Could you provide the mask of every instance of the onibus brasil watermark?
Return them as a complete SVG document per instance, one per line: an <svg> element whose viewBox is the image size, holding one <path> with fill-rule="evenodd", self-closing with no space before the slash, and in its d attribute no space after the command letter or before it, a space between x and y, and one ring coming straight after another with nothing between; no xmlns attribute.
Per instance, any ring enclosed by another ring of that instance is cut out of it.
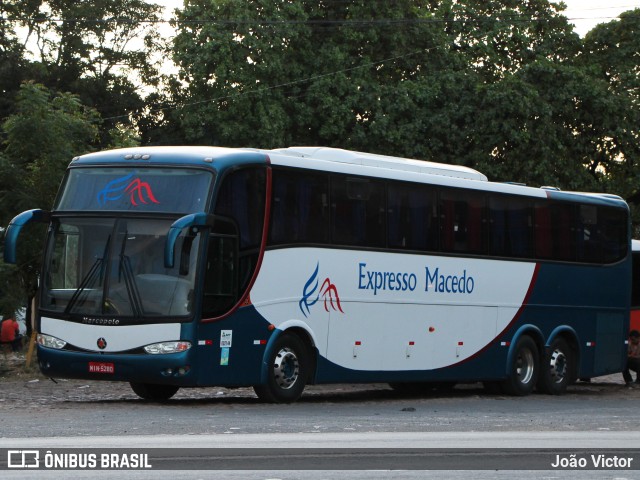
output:
<svg viewBox="0 0 640 480"><path fill-rule="evenodd" d="M112 453L56 452L47 449L43 455L39 449L24 449L20 450L7 450L7 468L12 469L62 469L66 470L81 469L152 469L148 453Z"/></svg>

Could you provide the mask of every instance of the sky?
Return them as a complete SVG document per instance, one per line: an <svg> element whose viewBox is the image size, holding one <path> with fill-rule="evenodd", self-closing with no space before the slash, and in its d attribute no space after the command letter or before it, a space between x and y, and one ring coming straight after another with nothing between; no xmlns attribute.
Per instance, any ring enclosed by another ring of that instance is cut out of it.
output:
<svg viewBox="0 0 640 480"><path fill-rule="evenodd" d="M615 20L616 17L623 12L637 8L640 8L640 0L563 0L567 7L564 13L575 26L576 32L582 37L598 23L606 23Z"/></svg>

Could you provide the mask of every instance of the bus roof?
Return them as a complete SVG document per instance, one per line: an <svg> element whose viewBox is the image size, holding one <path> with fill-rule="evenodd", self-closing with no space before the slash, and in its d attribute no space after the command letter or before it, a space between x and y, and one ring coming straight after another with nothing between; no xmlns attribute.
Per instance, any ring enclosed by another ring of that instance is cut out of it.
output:
<svg viewBox="0 0 640 480"><path fill-rule="evenodd" d="M443 164L420 160L402 158L326 147L291 147L266 151L272 160L277 155L299 158L311 158L321 160L348 164L391 169L411 172L432 174L472 180L487 181L487 177L480 172L464 166Z"/></svg>
<svg viewBox="0 0 640 480"><path fill-rule="evenodd" d="M316 146L283 148L270 150L249 148L232 148L205 146L155 146L151 147L135 147L97 152L75 157L69 166L111 166L117 163L136 165L172 165L197 166L220 170L239 164L253 164L268 163L296 168L306 168L314 170L329 171L421 182L522 195L533 197L562 199L571 201L579 197L599 203L619 204L625 201L618 196L606 194L562 191L545 187L539 188L510 183L490 182L484 174L468 167L346 150L342 149Z"/></svg>

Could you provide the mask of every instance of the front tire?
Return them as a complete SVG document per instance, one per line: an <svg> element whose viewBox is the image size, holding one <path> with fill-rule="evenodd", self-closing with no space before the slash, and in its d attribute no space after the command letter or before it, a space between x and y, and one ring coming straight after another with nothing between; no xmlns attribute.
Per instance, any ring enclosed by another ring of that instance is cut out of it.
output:
<svg viewBox="0 0 640 480"><path fill-rule="evenodd" d="M574 357L569 346L565 340L561 338L556 338L542 356L542 366L537 386L539 391L549 394L558 395L565 393L567 387L575 377L575 366Z"/></svg>
<svg viewBox="0 0 640 480"><path fill-rule="evenodd" d="M531 337L525 335L521 337L516 344L509 368L509 374L507 379L503 381L501 385L504 392L510 395L519 396L525 396L531 393L536 385L539 373L539 355L537 346Z"/></svg>
<svg viewBox="0 0 640 480"><path fill-rule="evenodd" d="M263 401L271 403L290 403L296 401L302 394L309 376L309 358L308 349L304 342L296 334L283 333L274 343L268 362L267 380L265 384L257 385L253 387L256 394Z"/></svg>
<svg viewBox="0 0 640 480"><path fill-rule="evenodd" d="M168 400L179 390L179 386L157 384L137 383L131 382L130 385L133 391L141 398L145 400L162 402Z"/></svg>

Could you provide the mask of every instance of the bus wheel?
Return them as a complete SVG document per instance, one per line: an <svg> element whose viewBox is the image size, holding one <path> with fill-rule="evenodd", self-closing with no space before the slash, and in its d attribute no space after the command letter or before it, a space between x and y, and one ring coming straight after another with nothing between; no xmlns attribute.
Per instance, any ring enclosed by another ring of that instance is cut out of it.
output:
<svg viewBox="0 0 640 480"><path fill-rule="evenodd" d="M570 348L565 340L561 338L556 338L542 356L542 366L537 387L540 392L557 395L564 393L568 385L572 380L574 366Z"/></svg>
<svg viewBox="0 0 640 480"><path fill-rule="evenodd" d="M530 394L536 385L539 369L539 360L538 349L535 343L531 337L524 335L518 341L516 345L513 357L509 366L509 375L507 379L502 382L502 388L505 393L517 396L524 396Z"/></svg>
<svg viewBox="0 0 640 480"><path fill-rule="evenodd" d="M137 395L143 399L151 401L165 401L172 397L179 390L179 386L157 384L137 383L130 382L130 385L132 389Z"/></svg>
<svg viewBox="0 0 640 480"><path fill-rule="evenodd" d="M259 398L263 401L273 403L288 403L296 401L301 395L305 387L309 372L307 349L303 341L296 334L284 333L275 341L269 361L267 383L260 385L255 385L254 390Z"/></svg>

